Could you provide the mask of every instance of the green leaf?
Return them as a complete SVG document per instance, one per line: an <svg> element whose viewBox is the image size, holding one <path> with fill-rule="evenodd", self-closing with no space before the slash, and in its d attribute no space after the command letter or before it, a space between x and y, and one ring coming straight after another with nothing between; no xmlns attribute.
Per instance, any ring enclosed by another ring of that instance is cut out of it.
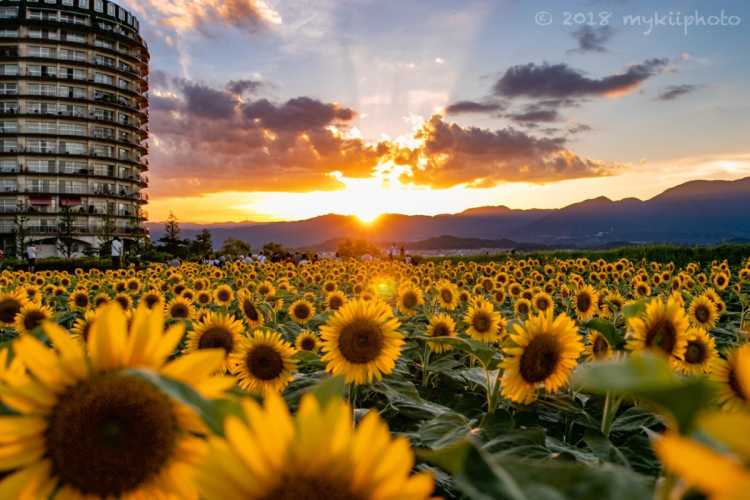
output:
<svg viewBox="0 0 750 500"><path fill-rule="evenodd" d="M415 338L425 341L441 344L446 344L468 353L478 359L483 366L488 369L492 369L496 368L501 358L498 350L490 345L470 339L458 337L434 337L420 336Z"/></svg>
<svg viewBox="0 0 750 500"><path fill-rule="evenodd" d="M423 422L418 431L418 435L422 444L431 448L441 448L462 438L467 436L471 430L471 421L464 416L458 413L444 413L430 420Z"/></svg>
<svg viewBox="0 0 750 500"><path fill-rule="evenodd" d="M639 316L645 311L647 303L647 299L642 299L642 300L626 304L623 306L622 311L623 316L627 319Z"/></svg>
<svg viewBox="0 0 750 500"><path fill-rule="evenodd" d="M604 336L611 347L617 349L621 349L625 343L624 335L615 328L615 325L610 322L600 318L594 318L586 323L585 327L599 332Z"/></svg>
<svg viewBox="0 0 750 500"><path fill-rule="evenodd" d="M616 361L593 363L581 367L574 374L573 382L585 391L601 394L611 393L651 404L663 415L670 417L682 432L687 432L693 427L696 417L701 410L710 404L714 396L714 387L703 377L682 377L675 373L664 358L653 354L643 353L629 358L623 361Z"/></svg>
<svg viewBox="0 0 750 500"><path fill-rule="evenodd" d="M329 377L325 379L312 389L311 393L315 396L321 407L325 407L332 399L343 399L346 385L343 376L336 376L334 377Z"/></svg>
<svg viewBox="0 0 750 500"><path fill-rule="evenodd" d="M136 368L125 370L124 374L128 376L132 376L140 378L150 383L169 396L194 410L203 420L210 429L216 434L222 436L224 435L223 423L225 414L222 410L222 404L205 398L189 386L183 383L173 379L165 377L156 372L148 370Z"/></svg>

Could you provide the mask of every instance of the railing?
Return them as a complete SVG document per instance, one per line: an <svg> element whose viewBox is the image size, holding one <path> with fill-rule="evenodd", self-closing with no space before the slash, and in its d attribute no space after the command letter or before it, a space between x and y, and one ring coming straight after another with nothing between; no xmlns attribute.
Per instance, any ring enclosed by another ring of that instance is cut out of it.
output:
<svg viewBox="0 0 750 500"><path fill-rule="evenodd" d="M50 185L35 185L22 187L0 186L0 194L31 194L57 196L62 195L107 197L127 199L140 202L149 200L147 193L129 192L123 190L117 191L99 188L93 189L61 186L57 187Z"/></svg>
<svg viewBox="0 0 750 500"><path fill-rule="evenodd" d="M41 169L30 169L21 165L20 166L8 168L0 168L0 174L12 174L19 175L23 174L42 175L64 175L84 177L96 177L138 183L144 185L148 185L148 177L144 175L117 175L105 173L98 173L94 170L85 168L49 167L45 170Z"/></svg>
<svg viewBox="0 0 750 500"><path fill-rule="evenodd" d="M65 110L30 110L8 109L4 110L0 109L0 115L10 115L27 114L46 116L57 116L92 119L109 122L123 126L130 127L148 133L149 129L148 124L138 124L127 119L118 118L100 114L93 112L80 112Z"/></svg>
<svg viewBox="0 0 750 500"><path fill-rule="evenodd" d="M47 146L13 146L3 145L0 149L1 153L16 153L53 154L79 156L89 156L97 158L102 158L116 160L123 160L133 162L140 162L147 165L147 163L143 163L143 159L131 154L123 154L92 149L88 151L84 149L78 150L67 150L60 146L49 145Z"/></svg>

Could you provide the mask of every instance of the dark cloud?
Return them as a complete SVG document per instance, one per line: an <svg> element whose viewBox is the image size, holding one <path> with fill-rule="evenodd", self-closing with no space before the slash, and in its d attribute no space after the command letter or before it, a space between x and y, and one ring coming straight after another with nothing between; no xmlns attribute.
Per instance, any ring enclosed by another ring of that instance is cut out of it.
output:
<svg viewBox="0 0 750 500"><path fill-rule="evenodd" d="M632 65L624 72L597 79L588 78L580 71L563 64L552 65L547 63L539 65L532 63L510 67L495 84L493 90L496 95L511 98L522 97L563 99L624 94L638 87L642 82L664 70L668 63L668 59L649 59L640 64Z"/></svg>
<svg viewBox="0 0 750 500"><path fill-rule="evenodd" d="M685 95L693 92L699 89L701 87L699 85L689 84L683 84L679 85L674 85L665 87L659 94L656 99L663 101L670 101L676 99Z"/></svg>
<svg viewBox="0 0 750 500"><path fill-rule="evenodd" d="M610 25L600 26L596 26L584 25L571 33L573 37L578 43L578 47L572 51L583 53L588 52L606 52L606 43L610 40L614 33L613 29Z"/></svg>
<svg viewBox="0 0 750 500"><path fill-rule="evenodd" d="M501 111L505 108L504 104L497 102L487 102L465 101L459 101L449 105L446 109L446 114L451 114L482 113L493 113Z"/></svg>
<svg viewBox="0 0 750 500"><path fill-rule="evenodd" d="M579 123L571 126L567 129L568 134L574 135L577 134L590 131L594 129L588 125Z"/></svg>
<svg viewBox="0 0 750 500"><path fill-rule="evenodd" d="M247 93L253 94L259 90L264 85L263 82L252 80L232 80L227 83L226 88L229 92L236 95L241 96Z"/></svg>
<svg viewBox="0 0 750 500"><path fill-rule="evenodd" d="M155 174L151 189L153 194L167 196L178 190L186 195L223 191L300 191L337 189L343 187L332 173L339 172L350 179L373 176L375 169L395 165L406 167L405 178L422 186L445 187L466 184L485 187L504 182L548 182L569 178L604 175L608 172L608 166L582 158L567 149L564 136L536 137L512 128L497 130L461 127L435 115L416 132L410 146L387 140L370 143L348 133L356 111L341 105L304 96L277 103L263 98L242 100L232 92L230 84L217 88L186 80L165 78L164 87L152 102L151 125L153 146L150 151L151 169Z"/></svg>
<svg viewBox="0 0 750 500"><path fill-rule="evenodd" d="M298 97L287 101L283 104L275 105L265 98L242 105L241 112L245 118L256 122L268 129L275 131L295 131L299 132L312 129L318 129L333 123L351 121L354 117L354 111L348 108L343 108L333 103L326 103L307 97Z"/></svg>
<svg viewBox="0 0 750 500"><path fill-rule="evenodd" d="M526 107L522 112L509 114L508 117L516 122L525 123L556 122L561 119L560 115L557 109L540 107L535 105L531 105Z"/></svg>
<svg viewBox="0 0 750 500"><path fill-rule="evenodd" d="M448 187L460 184L468 184L475 187L489 187L505 182L551 182L566 179L607 175L611 173L611 166L579 156L565 148L565 139L561 137L536 137L512 128L493 130L462 126L445 122L440 116L433 116L416 135L424 141L421 167L413 170L412 181L434 187Z"/></svg>

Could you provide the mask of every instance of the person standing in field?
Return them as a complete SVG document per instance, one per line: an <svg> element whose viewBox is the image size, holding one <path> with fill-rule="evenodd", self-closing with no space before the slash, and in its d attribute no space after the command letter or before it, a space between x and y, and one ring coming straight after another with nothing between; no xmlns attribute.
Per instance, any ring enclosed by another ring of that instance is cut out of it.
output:
<svg viewBox="0 0 750 500"><path fill-rule="evenodd" d="M121 266L123 247L123 243L119 238L115 238L111 244L111 249L112 267L115 269L119 269Z"/></svg>
<svg viewBox="0 0 750 500"><path fill-rule="evenodd" d="M29 272L34 272L36 259L37 257L37 252L36 248L33 244L29 244L26 250L27 263Z"/></svg>

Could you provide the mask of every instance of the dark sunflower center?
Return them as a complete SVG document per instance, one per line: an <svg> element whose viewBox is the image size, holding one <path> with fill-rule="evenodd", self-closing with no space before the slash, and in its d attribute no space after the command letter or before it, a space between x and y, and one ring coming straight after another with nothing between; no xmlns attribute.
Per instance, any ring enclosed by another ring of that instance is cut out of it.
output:
<svg viewBox="0 0 750 500"><path fill-rule="evenodd" d="M307 304L299 304L295 306L294 311L294 316L299 319L307 319L310 315L310 309Z"/></svg>
<svg viewBox="0 0 750 500"><path fill-rule="evenodd" d="M171 313L172 317L177 318L187 318L189 314L188 308L183 304L175 304L171 309Z"/></svg>
<svg viewBox="0 0 750 500"><path fill-rule="evenodd" d="M477 332L481 333L485 333L489 331L491 326L491 318L484 312L477 312L472 318L472 326Z"/></svg>
<svg viewBox="0 0 750 500"><path fill-rule="evenodd" d="M127 310L130 304L126 297L122 296L119 296L114 299L120 304L120 306L125 310Z"/></svg>
<svg viewBox="0 0 750 500"><path fill-rule="evenodd" d="M661 318L651 326L646 335L646 339L645 343L647 347L657 347L666 353L670 355L673 351L677 342L677 333L672 322L667 319Z"/></svg>
<svg viewBox="0 0 750 500"><path fill-rule="evenodd" d="M537 300L537 308L541 310L546 310L549 306L547 299L543 298L541 298Z"/></svg>
<svg viewBox="0 0 750 500"><path fill-rule="evenodd" d="M542 382L548 378L554 372L558 365L560 358L559 345L557 339L551 335L538 335L525 348L520 360L520 373L525 382L533 384Z"/></svg>
<svg viewBox="0 0 750 500"><path fill-rule="evenodd" d="M695 312L695 318L701 323L705 323L709 321L710 317L710 313L708 309L704 304L701 304L696 307Z"/></svg>
<svg viewBox="0 0 750 500"><path fill-rule="evenodd" d="M437 323L433 328L433 336L436 337L441 337L450 336L450 329L447 324L440 322L442 323Z"/></svg>
<svg viewBox="0 0 750 500"><path fill-rule="evenodd" d="M315 340L309 337L304 337L306 338L303 338L300 345L302 349L303 350L307 351L311 351L315 349Z"/></svg>
<svg viewBox="0 0 750 500"><path fill-rule="evenodd" d="M128 289L132 291L134 291L138 290L139 286L139 283L135 281L132 281L128 283Z"/></svg>
<svg viewBox="0 0 750 500"><path fill-rule="evenodd" d="M332 296L329 300L329 308L333 310L338 310L343 304L343 300L338 296Z"/></svg>
<svg viewBox="0 0 750 500"><path fill-rule="evenodd" d="M60 396L50 415L48 429L45 436L47 451L54 473L63 483L71 486L83 494L103 498L118 497L134 490L163 470L173 453L177 438L177 425L171 404L165 396L146 381L133 377L110 374L99 376L73 386Z"/></svg>
<svg viewBox="0 0 750 500"><path fill-rule="evenodd" d="M696 340L693 340L688 342L688 343L685 355L685 362L692 364L702 364L706 360L708 352L704 343Z"/></svg>
<svg viewBox="0 0 750 500"><path fill-rule="evenodd" d="M598 358L606 354L609 349L609 345L607 341L603 336L597 335L592 346L592 350L594 357Z"/></svg>
<svg viewBox="0 0 750 500"><path fill-rule="evenodd" d="M309 500L365 500L367 497L350 491L351 485L347 482L338 480L319 477L289 477L282 480L276 488L259 500L298 500L302 499Z"/></svg>
<svg viewBox="0 0 750 500"><path fill-rule="evenodd" d="M265 381L276 379L283 371L284 367L282 358L278 351L272 347L267 345L258 345L249 351L246 358L246 365L249 372L256 378Z"/></svg>
<svg viewBox="0 0 750 500"><path fill-rule="evenodd" d="M227 290L223 289L222 289L217 294L220 301L225 302L229 300L230 298L230 294Z"/></svg>
<svg viewBox="0 0 750 500"><path fill-rule="evenodd" d="M587 293L583 293L576 296L576 301L577 309L582 312L588 311L592 304L591 298Z"/></svg>
<svg viewBox="0 0 750 500"><path fill-rule="evenodd" d="M418 301L415 293L410 291L411 292L407 292L403 295L402 302L403 306L408 309L412 309L416 306Z"/></svg>
<svg viewBox="0 0 750 500"><path fill-rule="evenodd" d="M148 294L144 299L144 300L146 304L149 309L153 308L159 301L159 297L154 294Z"/></svg>
<svg viewBox="0 0 750 500"><path fill-rule="evenodd" d="M21 303L17 300L12 298L8 298L0 302L0 321L4 323L12 323L17 315L20 311L21 307Z"/></svg>
<svg viewBox="0 0 750 500"><path fill-rule="evenodd" d="M529 309L528 306L528 304L524 302L520 302L518 305L518 309L519 313L523 314L527 314Z"/></svg>
<svg viewBox="0 0 750 500"><path fill-rule="evenodd" d="M108 299L104 297L100 297L95 300L95 302L96 306L100 306L104 304L108 301Z"/></svg>
<svg viewBox="0 0 750 500"><path fill-rule="evenodd" d="M77 294L74 299L74 302L76 306L81 307L86 307L88 304L88 298L86 295L82 294Z"/></svg>
<svg viewBox="0 0 750 500"><path fill-rule="evenodd" d="M258 312L254 304L249 300L244 300L242 305L243 311L247 318L253 321L257 321L259 318Z"/></svg>
<svg viewBox="0 0 750 500"><path fill-rule="evenodd" d="M32 310L25 315L23 320L24 326L27 331L31 331L38 327L46 318L46 315L41 311L36 310Z"/></svg>
<svg viewBox="0 0 750 500"><path fill-rule="evenodd" d="M352 321L342 328L338 341L338 346L344 358L351 363L358 364L363 364L368 363L376 359L381 354L385 340L383 333L379 325L370 319L360 318Z"/></svg>
<svg viewBox="0 0 750 500"><path fill-rule="evenodd" d="M226 329L219 326L214 326L209 328L201 334L198 344L198 349L223 348L228 355L233 350L234 344L234 339L231 333Z"/></svg>
<svg viewBox="0 0 750 500"><path fill-rule="evenodd" d="M446 303L451 303L453 299L453 295L451 291L447 289L441 289L440 293L442 300Z"/></svg>
<svg viewBox="0 0 750 500"><path fill-rule="evenodd" d="M208 303L210 299L208 295L204 293L200 293L198 296L198 302L202 304L206 304Z"/></svg>

